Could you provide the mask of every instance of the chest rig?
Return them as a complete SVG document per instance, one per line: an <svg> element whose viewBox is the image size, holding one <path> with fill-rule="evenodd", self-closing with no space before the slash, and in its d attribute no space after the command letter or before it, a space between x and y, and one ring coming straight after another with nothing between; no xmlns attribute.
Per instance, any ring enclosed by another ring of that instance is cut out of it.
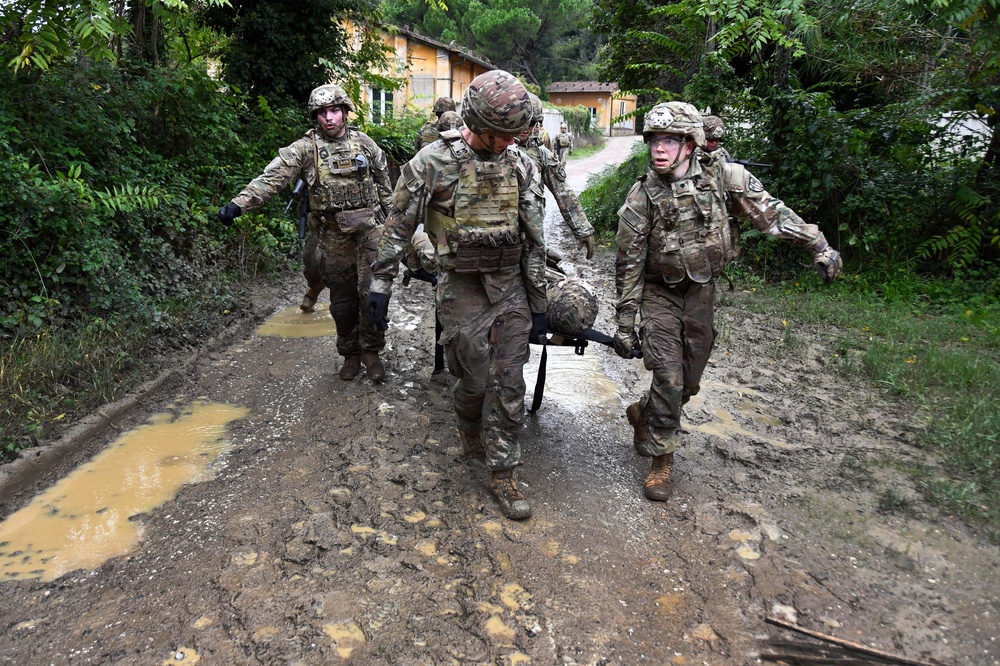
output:
<svg viewBox="0 0 1000 666"><path fill-rule="evenodd" d="M519 190L516 169L518 158L516 149L508 149L495 161L480 160L458 134L450 136L446 133L443 137L460 168L459 176L454 196L454 218L428 207L426 212L425 227L437 247L442 266L458 272L490 273L519 266L522 249L518 221Z"/></svg>
<svg viewBox="0 0 1000 666"><path fill-rule="evenodd" d="M370 167L357 132L349 129L345 137L336 141L329 141L313 134L314 159L317 169L317 182L310 190L310 200L311 210L315 213L333 213L371 207L378 203L377 187L369 172Z"/></svg>
<svg viewBox="0 0 1000 666"><path fill-rule="evenodd" d="M737 256L738 251L726 210L723 186L712 167L693 177L667 183L653 173L647 174L643 186L649 200L653 221L648 240L648 249L645 273L651 277L660 277L668 284L678 283L686 277L698 283L706 283L721 274L723 268Z"/></svg>

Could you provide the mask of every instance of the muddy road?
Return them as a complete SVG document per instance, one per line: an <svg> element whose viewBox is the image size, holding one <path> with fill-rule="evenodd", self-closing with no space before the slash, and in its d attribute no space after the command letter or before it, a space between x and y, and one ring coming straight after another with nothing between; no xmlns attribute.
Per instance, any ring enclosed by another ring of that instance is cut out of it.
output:
<svg viewBox="0 0 1000 666"><path fill-rule="evenodd" d="M6 481L0 506L0 664L756 664L770 637L795 637L763 622L769 616L915 660L947 664L1000 664L1000 552L972 529L924 504L898 466L928 456L911 443L911 411L831 369L832 332L798 325L793 345L780 322L741 310L741 293L723 292L718 312L720 336L700 394L685 407L685 441L677 456L674 498L665 505L645 501L640 491L649 463L634 453L624 410L650 382L642 366L592 346L582 357L562 349L550 356L545 402L523 429L525 467L518 471L535 516L519 524L502 518L486 489L487 471L463 460L450 406L449 375L433 375L431 293L423 282L395 289L385 383L342 382L328 314L300 315L295 307L304 287L296 278L279 294L262 294L258 306L275 313L269 335L249 332L228 344L206 347L120 414L102 435L63 448ZM569 270L592 281L602 297L597 327L611 331L614 251L604 247L590 263L577 253L550 200L550 242L564 253ZM627 156L629 139L615 139L604 152L569 164L573 188L582 190L587 173ZM538 350L527 373L530 399ZM126 455L128 439L146 455Z"/></svg>

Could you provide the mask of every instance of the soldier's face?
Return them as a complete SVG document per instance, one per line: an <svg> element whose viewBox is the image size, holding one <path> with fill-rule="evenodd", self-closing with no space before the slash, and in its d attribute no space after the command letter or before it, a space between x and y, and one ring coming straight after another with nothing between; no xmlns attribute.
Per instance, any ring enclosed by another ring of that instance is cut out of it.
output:
<svg viewBox="0 0 1000 666"><path fill-rule="evenodd" d="M706 149L709 151L713 151L717 149L720 143L718 139L706 139Z"/></svg>
<svg viewBox="0 0 1000 666"><path fill-rule="evenodd" d="M316 115L316 121L327 137L334 138L338 138L346 132L346 115L344 106L334 106L326 107L318 111Z"/></svg>
<svg viewBox="0 0 1000 666"><path fill-rule="evenodd" d="M694 151L694 141L684 141L682 136L671 134L657 134L652 136L649 143L652 162L655 170L660 173L670 171L680 164Z"/></svg>
<svg viewBox="0 0 1000 666"><path fill-rule="evenodd" d="M467 141L473 149L491 152L495 154L501 153L516 142L517 134L513 134L488 131L481 133L474 133L468 130L464 131L468 133L465 137Z"/></svg>

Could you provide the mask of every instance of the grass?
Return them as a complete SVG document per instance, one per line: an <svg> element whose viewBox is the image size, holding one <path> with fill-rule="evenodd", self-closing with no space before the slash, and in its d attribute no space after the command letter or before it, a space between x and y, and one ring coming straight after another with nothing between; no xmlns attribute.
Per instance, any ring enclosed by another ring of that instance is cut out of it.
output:
<svg viewBox="0 0 1000 666"><path fill-rule="evenodd" d="M752 283L741 306L798 324L826 325L834 336L835 367L852 376L860 375L890 395L916 405L918 417L914 425L918 445L940 456L943 467L912 469L908 471L928 500L965 518L1000 526L1000 301L973 292L954 295L949 284L920 278L899 270L891 274L847 275L833 287L825 287L811 275L779 284ZM791 325L786 327L786 336L794 335ZM780 345L787 350L790 340L782 340Z"/></svg>
<svg viewBox="0 0 1000 666"><path fill-rule="evenodd" d="M573 150L569 155L569 159L578 159L587 157L601 151L604 147L604 141L600 143L581 147Z"/></svg>

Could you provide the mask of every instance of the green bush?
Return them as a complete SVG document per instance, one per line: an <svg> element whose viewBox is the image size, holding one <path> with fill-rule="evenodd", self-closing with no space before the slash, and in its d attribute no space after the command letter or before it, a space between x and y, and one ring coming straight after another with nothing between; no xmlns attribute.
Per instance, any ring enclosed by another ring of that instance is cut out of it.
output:
<svg viewBox="0 0 1000 666"><path fill-rule="evenodd" d="M588 179L587 188L580 194L579 198L588 218L598 235L607 238L614 235L617 230L618 221L617 212L624 202L629 191L639 176L645 172L649 161L649 153L645 143L637 142L628 158L620 166L608 166Z"/></svg>

